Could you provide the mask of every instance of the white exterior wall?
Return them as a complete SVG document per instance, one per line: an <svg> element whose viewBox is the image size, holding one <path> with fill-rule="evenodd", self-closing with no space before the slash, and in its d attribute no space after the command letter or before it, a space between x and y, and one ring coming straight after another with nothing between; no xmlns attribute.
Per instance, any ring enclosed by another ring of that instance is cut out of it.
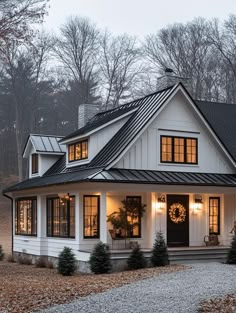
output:
<svg viewBox="0 0 236 313"><path fill-rule="evenodd" d="M83 164L89 163L94 157L106 144L124 124L128 119L130 117L125 117L91 134L88 139L88 159L69 163L68 160L68 156L67 159L67 167L71 167ZM68 150L68 145L67 147L67 152Z"/></svg>
<svg viewBox="0 0 236 313"><path fill-rule="evenodd" d="M29 160L28 158L29 164L29 178L31 178L41 176L58 160L61 155L43 154L38 154L38 173L32 174L32 154L37 153L33 148L32 146L29 155Z"/></svg>
<svg viewBox="0 0 236 313"><path fill-rule="evenodd" d="M199 172L212 173L235 173L235 169L220 146L209 132L208 130L186 99L181 94L177 94L159 114L149 127L143 133L124 156L113 166L117 168L136 169L174 171ZM187 137L191 137L198 138L198 165L178 164L168 164L160 162L160 135Z"/></svg>

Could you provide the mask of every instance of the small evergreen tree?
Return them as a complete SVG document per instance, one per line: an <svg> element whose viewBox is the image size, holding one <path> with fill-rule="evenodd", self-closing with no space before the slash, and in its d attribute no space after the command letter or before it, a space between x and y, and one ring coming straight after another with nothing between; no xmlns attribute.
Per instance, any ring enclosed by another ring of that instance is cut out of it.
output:
<svg viewBox="0 0 236 313"><path fill-rule="evenodd" d="M227 256L227 261L225 261L229 264L236 264L236 236L235 234L232 240L230 249Z"/></svg>
<svg viewBox="0 0 236 313"><path fill-rule="evenodd" d="M162 232L157 232L151 255L151 259L150 259L153 266L163 266L168 265L168 252L167 248Z"/></svg>
<svg viewBox="0 0 236 313"><path fill-rule="evenodd" d="M139 269L147 267L147 262L146 258L145 258L143 253L140 249L140 246L138 245L135 247L134 247L127 261L128 267L128 269L133 270Z"/></svg>
<svg viewBox="0 0 236 313"><path fill-rule="evenodd" d="M90 269L93 273L98 274L108 273L111 269L111 267L110 250L108 245L103 243L100 240L94 247L94 248L90 256L89 262L90 266Z"/></svg>
<svg viewBox="0 0 236 313"><path fill-rule="evenodd" d="M72 275L75 272L76 268L76 259L74 253L73 253L71 248L65 246L62 252L60 252L58 262L58 273L63 275L66 276Z"/></svg>
<svg viewBox="0 0 236 313"><path fill-rule="evenodd" d="M4 258L4 254L3 249L1 244L0 247L0 260L1 262Z"/></svg>

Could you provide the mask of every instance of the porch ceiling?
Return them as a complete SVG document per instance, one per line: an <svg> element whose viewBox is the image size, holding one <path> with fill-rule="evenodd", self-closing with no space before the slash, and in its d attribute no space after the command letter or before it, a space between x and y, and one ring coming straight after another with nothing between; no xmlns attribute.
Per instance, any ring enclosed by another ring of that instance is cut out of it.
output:
<svg viewBox="0 0 236 313"><path fill-rule="evenodd" d="M61 185L80 182L96 182L119 183L141 184L172 185L204 186L236 187L236 174L225 174L203 173L176 172L164 171L139 170L117 169L104 170L101 168L90 168L88 169L81 169L76 171L58 174L56 175L48 175L41 177L29 179L20 183L3 190L4 193L15 191L25 190L56 185Z"/></svg>

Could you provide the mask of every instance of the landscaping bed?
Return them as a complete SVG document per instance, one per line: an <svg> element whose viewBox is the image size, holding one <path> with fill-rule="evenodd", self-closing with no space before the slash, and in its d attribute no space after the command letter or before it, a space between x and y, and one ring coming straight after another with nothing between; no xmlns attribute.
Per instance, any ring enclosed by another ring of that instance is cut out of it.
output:
<svg viewBox="0 0 236 313"><path fill-rule="evenodd" d="M236 311L236 294L232 295L227 295L221 298L212 299L206 300L201 303L201 308L199 309L199 313L235 313Z"/></svg>
<svg viewBox="0 0 236 313"><path fill-rule="evenodd" d="M102 292L109 289L127 284L140 280L157 276L161 274L179 271L189 268L183 265L171 265L163 267L149 268L133 271L128 271L117 273L99 275L89 274L78 274L68 277L59 275L55 269L37 268L32 265L21 265L17 263L0 262L0 312L19 313L24 312L26 313L45 308L52 305L60 304L72 301L77 298L86 296L90 294Z"/></svg>

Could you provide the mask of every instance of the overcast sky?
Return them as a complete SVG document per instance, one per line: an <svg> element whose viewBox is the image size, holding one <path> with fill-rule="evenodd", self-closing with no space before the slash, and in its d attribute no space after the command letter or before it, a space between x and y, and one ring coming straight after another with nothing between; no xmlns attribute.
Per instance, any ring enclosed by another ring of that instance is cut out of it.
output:
<svg viewBox="0 0 236 313"><path fill-rule="evenodd" d="M223 21L231 13L236 14L236 0L50 0L50 5L49 14L46 19L45 26L46 29L56 31L62 23L66 22L66 18L72 15L76 15L89 17L93 21L101 28L106 28L115 34L120 34L125 32L131 35L135 35L141 38L147 34L154 33L159 29L175 22L185 22L190 21L195 17L201 16L207 18L211 18L216 17Z"/></svg>

